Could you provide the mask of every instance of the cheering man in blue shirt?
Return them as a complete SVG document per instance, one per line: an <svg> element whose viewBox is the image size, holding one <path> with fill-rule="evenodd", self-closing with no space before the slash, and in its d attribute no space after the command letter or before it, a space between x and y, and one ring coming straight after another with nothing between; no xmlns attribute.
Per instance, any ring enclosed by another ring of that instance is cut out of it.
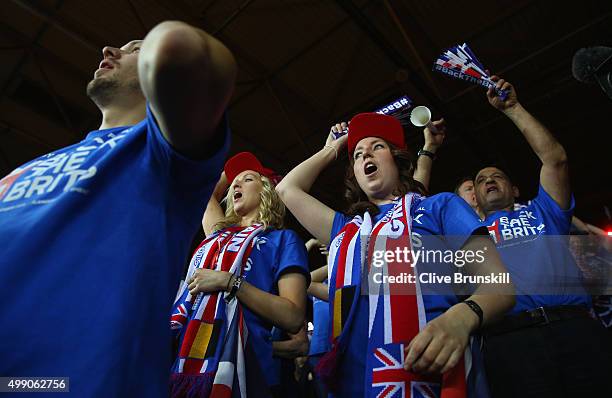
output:
<svg viewBox="0 0 612 398"><path fill-rule="evenodd" d="M567 155L563 147L544 126L522 107L511 84L493 75L498 88L510 91L505 102L490 88L487 94L490 104L511 119L521 132L542 163L539 190L535 198L523 206L514 207L518 191L505 172L496 167L486 167L479 171L474 181L478 204L485 216L485 222L511 275L517 294L515 307L504 319L488 328L486 338L485 361L493 397L554 397L597 396L612 396L604 393L612 356L609 338L602 327L589 317L590 299L582 285L582 277L567 248L567 242L574 204L570 189Z"/></svg>
<svg viewBox="0 0 612 398"><path fill-rule="evenodd" d="M69 377L69 390L76 397L167 397L171 355L169 313L193 235L223 166L230 138L223 116L234 86L236 67L233 56L223 44L204 32L181 22L163 22L151 30L144 40L132 40L120 48L103 47L102 60L86 90L103 115L101 126L78 143L42 156L20 167L0 181L0 325L0 375L19 377Z"/></svg>

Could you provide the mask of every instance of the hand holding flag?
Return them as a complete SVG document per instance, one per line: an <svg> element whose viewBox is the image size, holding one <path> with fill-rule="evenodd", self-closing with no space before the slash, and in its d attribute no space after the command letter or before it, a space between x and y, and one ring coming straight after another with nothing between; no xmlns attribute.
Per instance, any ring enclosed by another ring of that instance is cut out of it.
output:
<svg viewBox="0 0 612 398"><path fill-rule="evenodd" d="M493 75L491 79L496 85L496 89L505 91L507 94L505 98L502 98L496 95L496 90L492 87L490 87L487 92L487 98L490 104L497 109L503 112L514 107L518 102L516 92L512 84L497 76Z"/></svg>
<svg viewBox="0 0 612 398"><path fill-rule="evenodd" d="M493 88L502 101L505 101L508 94L507 90L499 89L491 78L488 72L466 43L452 47L447 50L437 58L434 64L433 70L450 76L459 79L488 88Z"/></svg>

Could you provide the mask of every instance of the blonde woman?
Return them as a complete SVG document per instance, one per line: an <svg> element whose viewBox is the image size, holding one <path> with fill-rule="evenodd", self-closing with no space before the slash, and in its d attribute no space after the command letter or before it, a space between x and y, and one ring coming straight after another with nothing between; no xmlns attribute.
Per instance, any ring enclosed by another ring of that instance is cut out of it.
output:
<svg viewBox="0 0 612 398"><path fill-rule="evenodd" d="M272 171L265 168L252 153L242 152L229 159L204 214L203 225L207 237L193 255L186 278L174 307L171 322L173 330L177 331L179 348L172 375L172 397L192 395L206 397L238 389L259 396L266 390L273 396L279 389L279 363L272 358L270 335L272 325L295 334L299 331L304 321L306 301L306 288L309 278L305 245L293 230L282 229L285 208L275 191ZM223 193L228 187L225 214L220 204Z"/></svg>

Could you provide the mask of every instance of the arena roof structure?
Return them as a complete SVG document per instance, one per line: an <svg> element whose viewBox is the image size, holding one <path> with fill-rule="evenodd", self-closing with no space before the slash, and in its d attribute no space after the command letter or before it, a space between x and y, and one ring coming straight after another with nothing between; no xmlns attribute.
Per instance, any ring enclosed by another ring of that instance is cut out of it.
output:
<svg viewBox="0 0 612 398"><path fill-rule="evenodd" d="M433 60L447 47L467 41L482 62L516 86L521 103L553 131L568 152L578 217L603 227L611 223L605 209L612 201L609 135L612 127L612 102L595 86L586 86L572 79L571 58L578 48L612 43L612 1L586 0L568 3L549 0L520 0L453 2L438 0L129 0L84 1L80 0L3 0L0 5L0 176L34 157L75 142L100 125L100 114L85 94L85 88L102 57L101 48L106 45L119 46L135 38L142 38L154 25L169 18L186 21L204 29L223 41L234 52L240 68L237 85L229 110L233 136L232 152L251 150L267 165L284 174L323 145L332 123L349 119L356 113L370 111L406 94L417 104L431 107L435 118L443 116L448 123L448 136L435 161L431 190L436 192L452 190L456 181L493 161L509 169L525 200L536 195L540 162L512 123L488 104L484 89L432 72ZM334 208L342 208L343 187L338 182L344 175L346 157L328 170L316 183L313 194ZM407 141L415 153L423 144L422 131L406 125Z"/></svg>

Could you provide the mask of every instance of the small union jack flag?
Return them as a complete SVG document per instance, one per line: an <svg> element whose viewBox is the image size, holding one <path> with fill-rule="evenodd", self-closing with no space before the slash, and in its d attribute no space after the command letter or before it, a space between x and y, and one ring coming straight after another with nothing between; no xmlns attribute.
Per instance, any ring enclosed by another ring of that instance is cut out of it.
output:
<svg viewBox="0 0 612 398"><path fill-rule="evenodd" d="M179 304L181 305L177 306L176 311L172 314L171 319L171 330L174 330L181 329L186 322L188 314L187 311L185 304Z"/></svg>
<svg viewBox="0 0 612 398"><path fill-rule="evenodd" d="M403 365L405 357L404 350L405 344L388 344L383 347L376 349L373 354L377 361L376 363L381 366L374 368L372 372L372 386L376 394L376 398L439 398L441 389L439 383L424 381L423 377L404 370Z"/></svg>
<svg viewBox="0 0 612 398"><path fill-rule="evenodd" d="M508 92L504 90L497 90L496 83L492 81L483 64L477 58L466 42L462 44L454 46L448 49L437 58L434 64L434 70L446 74L450 76L486 87L491 87L495 89L498 96L503 100L507 99Z"/></svg>

